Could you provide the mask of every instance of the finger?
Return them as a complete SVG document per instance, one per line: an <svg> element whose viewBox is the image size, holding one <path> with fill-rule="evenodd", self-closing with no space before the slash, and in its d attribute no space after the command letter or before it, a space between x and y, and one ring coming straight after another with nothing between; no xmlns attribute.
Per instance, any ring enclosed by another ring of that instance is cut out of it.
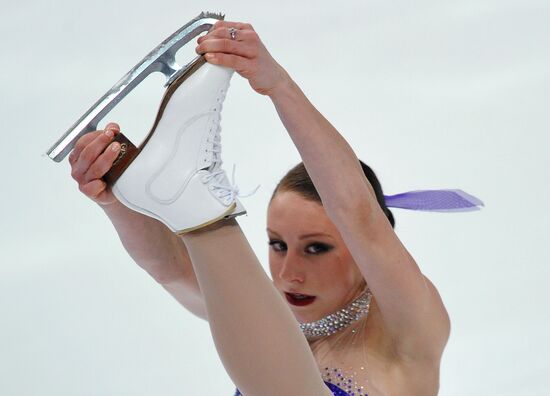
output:
<svg viewBox="0 0 550 396"><path fill-rule="evenodd" d="M91 164L89 168L86 172L83 177L83 183L87 183L95 179L99 179L103 177L111 168L119 153L120 149L120 144L117 142L112 142L96 160Z"/></svg>
<svg viewBox="0 0 550 396"><path fill-rule="evenodd" d="M72 164L77 160L81 152L84 148L87 145L97 137L102 131L101 129L97 131L91 132L84 135L76 142L74 148L69 156L69 162ZM114 123L108 123L105 128L105 130L109 129L114 131L115 134L120 132L120 128L118 124Z"/></svg>
<svg viewBox="0 0 550 396"><path fill-rule="evenodd" d="M103 180L99 179L97 179L88 183L79 185L79 190L84 194L89 197L93 199L96 199L106 188L106 184Z"/></svg>
<svg viewBox="0 0 550 396"><path fill-rule="evenodd" d="M90 132L84 135L78 139L75 145L73 150L69 156L69 162L72 164L77 160L81 152L84 148L87 145L97 137L103 131L93 131L95 132Z"/></svg>
<svg viewBox="0 0 550 396"><path fill-rule="evenodd" d="M219 52L236 55L250 59L256 56L256 48L249 44L244 43L229 39L210 39L202 42L196 49L198 54L202 54L212 52L218 53Z"/></svg>
<svg viewBox="0 0 550 396"><path fill-rule="evenodd" d="M234 33L235 37L233 40L231 33L231 28L227 27L221 27L211 31L205 36L200 37L198 41L199 44L209 40L217 38L220 39L230 39L234 41L243 41L245 37L245 33L250 32L246 30L241 30L235 29Z"/></svg>
<svg viewBox="0 0 550 396"><path fill-rule="evenodd" d="M229 28L233 28L238 30L237 35L237 40L239 40L239 36L246 31L254 31L253 26L247 23L243 23L223 21L217 21L211 28L207 34L198 38L197 42L200 43L207 38L212 36L212 34L216 34L216 37L225 38L230 38Z"/></svg>
<svg viewBox="0 0 550 396"><path fill-rule="evenodd" d="M229 39L235 42L253 42L258 41L258 36L256 32L251 30L239 30L235 31L235 39L232 39L229 29L224 28L220 28L212 32L207 36L205 36L201 43L206 42L210 40L217 39Z"/></svg>
<svg viewBox="0 0 550 396"><path fill-rule="evenodd" d="M96 135L95 139L84 147L73 166L72 175L75 180L80 183L83 181L83 176L87 171L91 165L105 149L114 137L114 131L110 129L107 129Z"/></svg>
<svg viewBox="0 0 550 396"><path fill-rule="evenodd" d="M232 68L240 74L246 70L246 67L250 61L249 59L239 56L230 54L218 53L206 53L205 58L208 62L212 64L224 66Z"/></svg>
<svg viewBox="0 0 550 396"><path fill-rule="evenodd" d="M210 30L215 30L221 27L229 28L232 27L239 30L254 30L251 24L247 23L236 22L226 21L217 21L212 27Z"/></svg>
<svg viewBox="0 0 550 396"><path fill-rule="evenodd" d="M104 129L106 130L109 129L113 130L115 133L116 134L120 132L120 127L117 123L111 122L109 122L105 127Z"/></svg>

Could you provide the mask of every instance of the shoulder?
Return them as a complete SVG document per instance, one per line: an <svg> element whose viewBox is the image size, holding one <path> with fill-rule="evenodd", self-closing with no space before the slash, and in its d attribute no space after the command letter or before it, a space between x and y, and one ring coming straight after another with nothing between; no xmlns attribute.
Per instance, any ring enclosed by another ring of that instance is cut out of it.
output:
<svg viewBox="0 0 550 396"><path fill-rule="evenodd" d="M433 313L434 321L434 327L438 330L438 334L441 340L445 345L448 340L450 333L450 318L446 308L439 292L435 286L430 280L430 279L423 275L427 286L432 294L432 298L435 300L436 304L435 303L436 308Z"/></svg>
<svg viewBox="0 0 550 396"><path fill-rule="evenodd" d="M421 331L421 337L411 333L398 339L392 336L378 307L374 296L371 307L372 321L365 336L374 339L380 353L397 363L425 363L430 366L439 362L450 335L450 318L436 286L423 274L426 285L431 295L431 301L428 308L421 318L417 329Z"/></svg>
<svg viewBox="0 0 550 396"><path fill-rule="evenodd" d="M422 320L425 331L429 336L428 338L429 342L426 342L426 337L422 337L422 342L417 345L410 346L404 351L415 351L412 354L407 352L399 353L400 360L416 362L416 363L425 361L430 365L430 362L439 362L450 335L450 318L440 294L435 286L427 276L423 275L427 287L431 295L431 302Z"/></svg>

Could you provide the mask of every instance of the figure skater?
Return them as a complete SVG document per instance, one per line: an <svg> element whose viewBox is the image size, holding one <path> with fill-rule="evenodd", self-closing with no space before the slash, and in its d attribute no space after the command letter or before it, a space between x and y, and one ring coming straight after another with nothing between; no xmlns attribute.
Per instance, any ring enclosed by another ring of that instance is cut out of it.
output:
<svg viewBox="0 0 550 396"><path fill-rule="evenodd" d="M326 396L434 395L438 394L440 362L450 331L449 317L438 292L394 233L394 218L374 172L359 160L344 138L315 108L285 70L273 59L250 24L220 21L198 41L197 51L211 65L233 69L248 81L255 91L270 98L303 161L288 172L278 184L270 201L267 218L271 280L260 265L235 219L222 219L181 235L176 234L160 221L129 209L118 200L102 179L117 157L121 145L112 139L121 131L117 124L109 123L104 130L92 132L80 138L69 158L73 176L84 194L99 204L115 227L125 248L136 263L145 270L182 305L197 316L208 321L218 353L228 373L238 388L235 395L254 396ZM424 203L412 203L410 208L417 209L439 200L439 195L424 195ZM412 194L395 198L401 202L422 199Z"/></svg>

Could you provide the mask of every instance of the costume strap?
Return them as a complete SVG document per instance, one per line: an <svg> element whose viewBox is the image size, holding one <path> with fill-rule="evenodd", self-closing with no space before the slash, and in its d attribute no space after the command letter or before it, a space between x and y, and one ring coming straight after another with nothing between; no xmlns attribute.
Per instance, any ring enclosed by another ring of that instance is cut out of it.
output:
<svg viewBox="0 0 550 396"><path fill-rule="evenodd" d="M444 189L440 190L420 190L410 191L394 195L384 195L387 207L399 208L422 211L445 212L460 212L480 210L480 206L484 206L484 203L479 199L459 189Z"/></svg>

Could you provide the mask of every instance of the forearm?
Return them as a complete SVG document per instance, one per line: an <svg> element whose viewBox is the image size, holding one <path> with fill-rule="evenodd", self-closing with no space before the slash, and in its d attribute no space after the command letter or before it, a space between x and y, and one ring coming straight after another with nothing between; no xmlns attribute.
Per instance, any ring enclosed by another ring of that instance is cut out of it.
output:
<svg viewBox="0 0 550 396"><path fill-rule="evenodd" d="M104 211L111 221L115 228L125 249L135 262L152 276L158 283L163 284L186 281L193 285L192 279L194 275L191 263L184 244L160 221L129 209L118 201L112 204L101 206Z"/></svg>
<svg viewBox="0 0 550 396"><path fill-rule="evenodd" d="M280 118L303 159L304 164L322 200L324 206L332 220L337 223L342 214L349 213L351 209L355 212L358 207L371 210L377 207L376 198L373 190L365 177L355 153L343 137L311 103L293 80L289 77L270 95Z"/></svg>
<svg viewBox="0 0 550 396"><path fill-rule="evenodd" d="M163 224L155 219L129 209L117 201L109 205L101 206L113 224L126 250L135 262L146 271L177 301L190 312L203 319L208 320L202 297L202 293L199 286L186 248L181 240Z"/></svg>

